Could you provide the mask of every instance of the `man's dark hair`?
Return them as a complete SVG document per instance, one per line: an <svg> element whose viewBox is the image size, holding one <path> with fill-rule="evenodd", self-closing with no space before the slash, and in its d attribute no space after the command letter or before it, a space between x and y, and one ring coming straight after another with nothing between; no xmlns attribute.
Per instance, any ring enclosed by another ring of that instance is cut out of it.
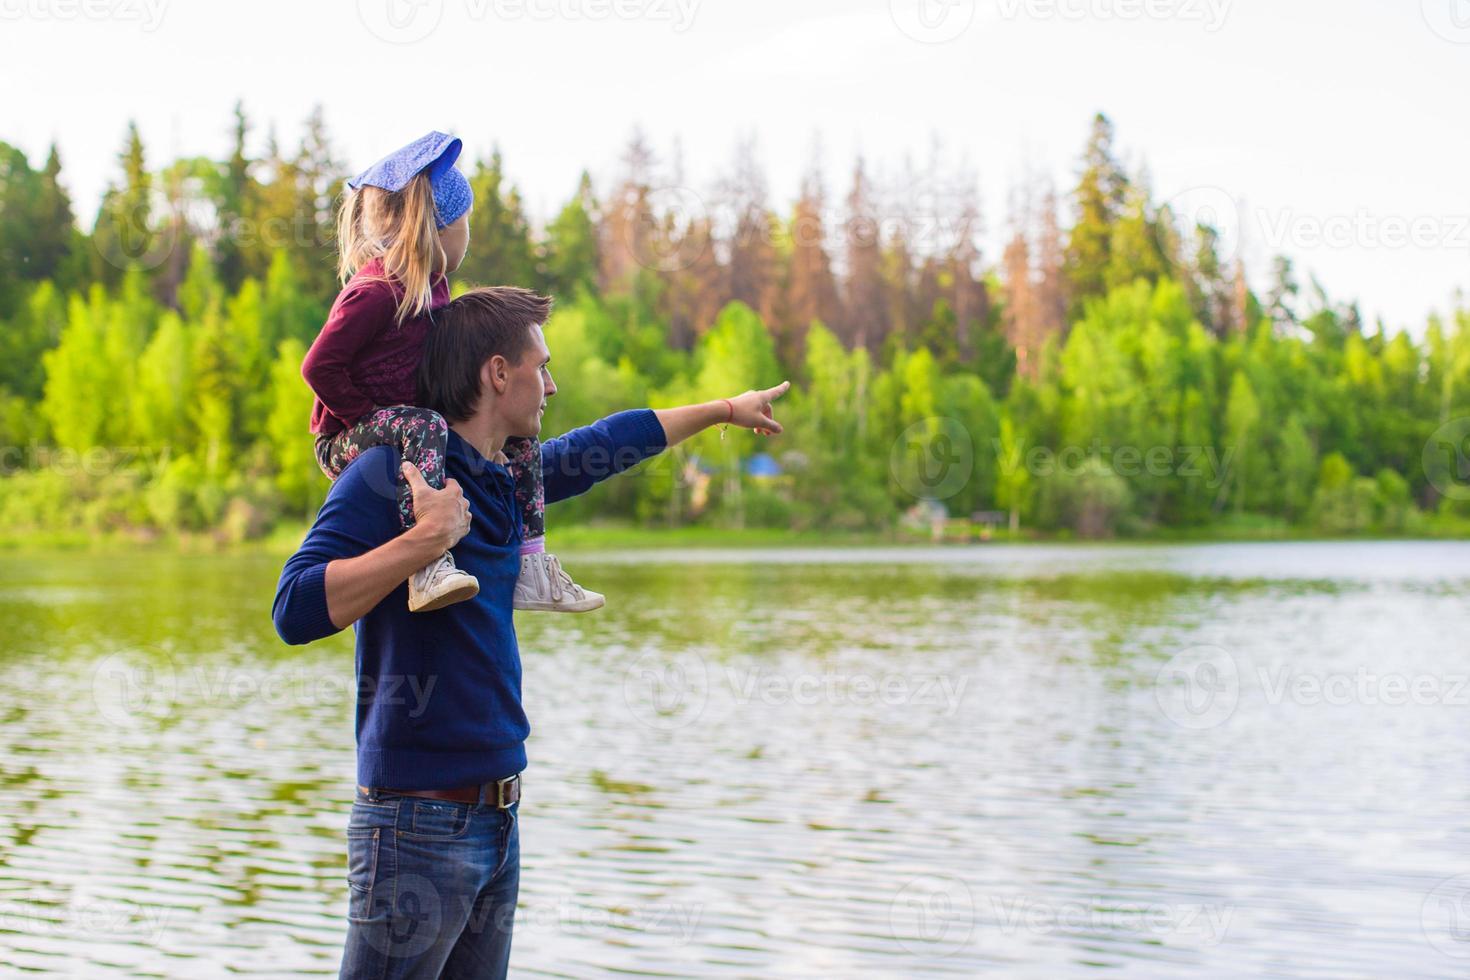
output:
<svg viewBox="0 0 1470 980"><path fill-rule="evenodd" d="M523 288L508 286L473 288L432 313L434 324L428 331L418 374L419 404L438 412L450 423L463 421L471 416L481 394L480 371L486 360L498 354L517 366L531 347L531 326L545 323L552 306L552 299Z"/></svg>

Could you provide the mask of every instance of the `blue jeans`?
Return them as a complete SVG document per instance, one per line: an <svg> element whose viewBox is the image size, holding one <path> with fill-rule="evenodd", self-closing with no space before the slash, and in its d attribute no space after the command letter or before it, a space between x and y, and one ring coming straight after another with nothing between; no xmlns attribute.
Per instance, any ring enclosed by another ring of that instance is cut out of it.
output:
<svg viewBox="0 0 1470 980"><path fill-rule="evenodd" d="M491 802L476 805L385 794L370 797L358 791L347 829L349 868L349 926L340 976L346 979L506 977L519 879L519 845L515 805L502 812Z"/></svg>

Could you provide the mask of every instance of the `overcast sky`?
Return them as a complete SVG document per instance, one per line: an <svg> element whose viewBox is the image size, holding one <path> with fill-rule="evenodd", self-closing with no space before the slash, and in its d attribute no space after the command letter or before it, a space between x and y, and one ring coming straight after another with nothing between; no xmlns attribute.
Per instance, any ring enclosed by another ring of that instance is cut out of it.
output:
<svg viewBox="0 0 1470 980"><path fill-rule="evenodd" d="M228 153L231 106L243 98L259 151L271 122L291 149L313 104L321 103L339 155L352 171L432 128L457 133L471 158L500 144L509 174L542 218L568 198L584 165L604 187L635 123L666 162L679 141L687 183L702 192L727 167L740 136L753 134L776 207L786 212L819 133L829 194L841 198L857 151L881 174L897 172L906 154L921 165L935 139L976 172L985 209L984 253L995 262L1006 230L1008 192L1029 169L1070 190L1093 112L1110 114L1125 163L1148 166L1157 199L1215 214L1262 290L1269 255L1284 251L1339 299L1358 298L1367 316L1420 332L1428 311L1447 309L1456 289L1470 289L1470 0L922 0L498 0L272 0L236 5L202 0L0 0L0 139L23 148L37 167L55 139L78 211L90 225L102 189L115 175L126 122L137 120L154 164L176 155Z"/></svg>

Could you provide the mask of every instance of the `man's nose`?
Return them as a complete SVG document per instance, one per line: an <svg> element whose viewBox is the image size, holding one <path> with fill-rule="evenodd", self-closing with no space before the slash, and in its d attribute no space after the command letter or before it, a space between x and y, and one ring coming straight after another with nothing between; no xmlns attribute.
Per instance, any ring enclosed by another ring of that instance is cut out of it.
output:
<svg viewBox="0 0 1470 980"><path fill-rule="evenodd" d="M548 371L544 386L544 393L545 397L549 397L555 394L557 390L556 386Z"/></svg>

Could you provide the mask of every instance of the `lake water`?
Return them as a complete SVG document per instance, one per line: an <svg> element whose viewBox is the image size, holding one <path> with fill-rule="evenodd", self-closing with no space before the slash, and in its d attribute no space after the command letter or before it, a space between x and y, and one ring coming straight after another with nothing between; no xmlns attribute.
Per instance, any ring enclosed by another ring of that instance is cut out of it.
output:
<svg viewBox="0 0 1470 980"><path fill-rule="evenodd" d="M608 608L585 616L518 615L532 737L522 813L523 876L511 970L517 976L1463 977L1470 974L1470 543L1294 543L1184 546L984 546L976 548L564 555L578 580L609 595ZM0 974L199 977L335 974L346 920L345 826L354 780L351 634L300 649L281 645L268 620L278 558L144 555L0 557L0 672Z"/></svg>

